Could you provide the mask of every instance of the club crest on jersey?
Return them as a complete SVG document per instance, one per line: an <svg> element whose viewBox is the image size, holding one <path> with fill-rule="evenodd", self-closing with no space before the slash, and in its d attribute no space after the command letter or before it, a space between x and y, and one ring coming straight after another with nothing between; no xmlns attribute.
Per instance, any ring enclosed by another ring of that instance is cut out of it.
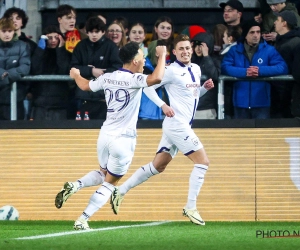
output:
<svg viewBox="0 0 300 250"><path fill-rule="evenodd" d="M142 75L138 75L137 78L138 81L143 81L144 77Z"/></svg>
<svg viewBox="0 0 300 250"><path fill-rule="evenodd" d="M199 142L198 138L193 138L191 139L194 145L197 146L198 146Z"/></svg>

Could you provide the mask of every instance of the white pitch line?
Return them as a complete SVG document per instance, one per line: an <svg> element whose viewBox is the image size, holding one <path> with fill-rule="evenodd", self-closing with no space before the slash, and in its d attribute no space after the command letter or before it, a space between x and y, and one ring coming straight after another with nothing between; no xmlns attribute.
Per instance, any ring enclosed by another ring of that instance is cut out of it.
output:
<svg viewBox="0 0 300 250"><path fill-rule="evenodd" d="M164 221L160 222L154 222L136 225L118 226L114 227L110 227L94 229L77 231L63 232L59 233L47 234L43 235L31 236L15 238L17 240L30 240L48 238L53 237L57 237L69 235L77 234L94 232L99 231L105 231L118 229L131 228L137 227L156 226L160 225L171 222L169 221Z"/></svg>

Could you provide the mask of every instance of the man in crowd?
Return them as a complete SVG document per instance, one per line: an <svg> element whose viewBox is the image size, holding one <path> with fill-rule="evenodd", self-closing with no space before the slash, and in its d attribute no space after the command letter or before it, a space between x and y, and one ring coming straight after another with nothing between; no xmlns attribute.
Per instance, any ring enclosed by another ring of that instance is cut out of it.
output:
<svg viewBox="0 0 300 250"><path fill-rule="evenodd" d="M229 0L228 2L224 3L224 2L219 5L223 10L223 15L224 21L226 25L231 26L241 25L242 19L243 9L243 5L240 1L236 0Z"/></svg>
<svg viewBox="0 0 300 250"><path fill-rule="evenodd" d="M261 37L261 26L253 19L244 23L242 27L242 39L226 53L223 59L221 69L221 73L227 75L239 78L249 78L245 80L234 82L233 93L234 117L242 119L266 119L270 118L270 107L271 103L270 96L271 88L269 83L264 81L251 81L251 78L262 77L267 77L286 74L288 73L288 69L286 63L274 47L266 43Z"/></svg>

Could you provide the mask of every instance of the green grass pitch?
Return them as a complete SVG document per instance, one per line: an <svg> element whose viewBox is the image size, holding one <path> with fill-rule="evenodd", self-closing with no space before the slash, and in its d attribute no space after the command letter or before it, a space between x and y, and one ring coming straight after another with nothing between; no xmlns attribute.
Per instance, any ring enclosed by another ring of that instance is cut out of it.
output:
<svg viewBox="0 0 300 250"><path fill-rule="evenodd" d="M269 249L275 250L288 249L300 249L300 222L206 222L206 226L198 226L188 222L140 222L100 221L93 221L89 222L92 231L76 231L72 229L74 221L0 221L0 250L13 250L17 249L28 250L76 250L111 250L146 250L150 249L157 250L196 250L204 249L209 250L220 249L224 250Z"/></svg>

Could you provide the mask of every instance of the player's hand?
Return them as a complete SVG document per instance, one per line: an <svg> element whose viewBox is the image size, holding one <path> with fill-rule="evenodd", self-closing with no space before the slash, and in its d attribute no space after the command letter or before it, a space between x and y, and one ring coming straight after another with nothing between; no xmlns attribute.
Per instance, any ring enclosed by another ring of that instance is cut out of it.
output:
<svg viewBox="0 0 300 250"><path fill-rule="evenodd" d="M173 117L175 114L174 110L166 104L165 104L161 107L163 112L167 117Z"/></svg>
<svg viewBox="0 0 300 250"><path fill-rule="evenodd" d="M71 68L70 73L71 74L69 74L72 79L75 79L76 76L80 75L80 70L76 68Z"/></svg>
<svg viewBox="0 0 300 250"><path fill-rule="evenodd" d="M214 88L214 84L211 78L209 79L208 80L204 82L203 86L206 90L210 90L210 89Z"/></svg>
<svg viewBox="0 0 300 250"><path fill-rule="evenodd" d="M158 57L162 57L163 56L164 58L167 52L166 46L157 46L156 49L156 56Z"/></svg>

